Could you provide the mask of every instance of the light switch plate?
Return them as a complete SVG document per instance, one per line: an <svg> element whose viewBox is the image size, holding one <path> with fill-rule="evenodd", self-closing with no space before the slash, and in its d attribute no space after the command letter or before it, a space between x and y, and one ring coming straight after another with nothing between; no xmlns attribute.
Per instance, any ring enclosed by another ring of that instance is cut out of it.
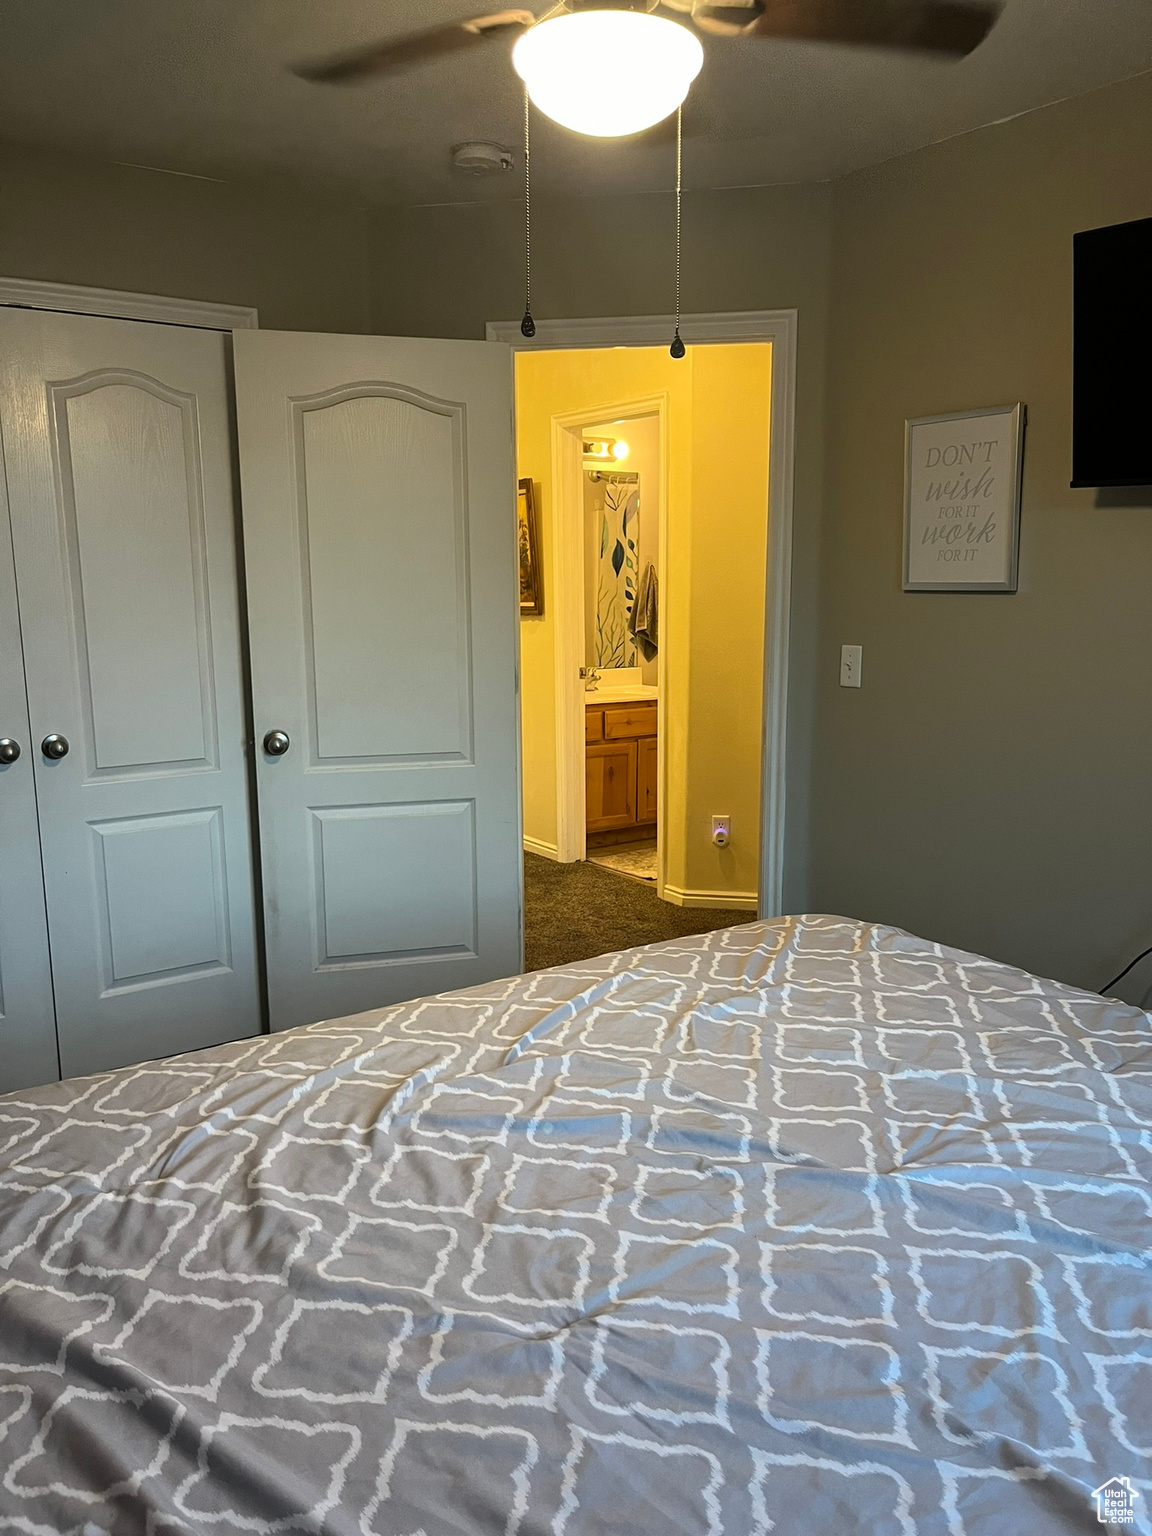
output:
<svg viewBox="0 0 1152 1536"><path fill-rule="evenodd" d="M862 645L843 645L841 649L840 670L840 686L859 688L861 684L862 656Z"/></svg>

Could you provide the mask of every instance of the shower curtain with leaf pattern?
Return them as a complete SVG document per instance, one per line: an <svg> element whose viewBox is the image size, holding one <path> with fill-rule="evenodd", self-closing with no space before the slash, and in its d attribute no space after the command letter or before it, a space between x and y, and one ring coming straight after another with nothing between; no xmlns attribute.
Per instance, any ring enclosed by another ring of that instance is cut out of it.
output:
<svg viewBox="0 0 1152 1536"><path fill-rule="evenodd" d="M627 628L638 585L639 557L638 547L640 492L638 478L631 476L626 480L622 477L605 477L598 482L596 504L599 521L599 532L595 618L595 665L603 670L638 665L636 641Z"/></svg>

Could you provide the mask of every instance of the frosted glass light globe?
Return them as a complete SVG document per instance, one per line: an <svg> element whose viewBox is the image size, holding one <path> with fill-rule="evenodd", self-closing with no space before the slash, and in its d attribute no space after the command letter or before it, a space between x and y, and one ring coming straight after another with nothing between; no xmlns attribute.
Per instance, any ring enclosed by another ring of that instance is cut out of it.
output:
<svg viewBox="0 0 1152 1536"><path fill-rule="evenodd" d="M513 66L526 85L530 99L546 116L576 132L600 138L634 134L663 120L682 103L703 62L703 49L697 36L679 23L647 13L622 10L589 10L559 15L533 26L519 38L512 52Z"/></svg>

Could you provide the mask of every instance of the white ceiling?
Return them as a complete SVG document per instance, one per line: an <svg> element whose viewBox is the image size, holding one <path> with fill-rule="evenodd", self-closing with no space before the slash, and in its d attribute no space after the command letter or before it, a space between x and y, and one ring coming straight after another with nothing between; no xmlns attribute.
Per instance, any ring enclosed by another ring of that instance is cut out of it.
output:
<svg viewBox="0 0 1152 1536"><path fill-rule="evenodd" d="M356 87L310 86L287 72L289 63L484 10L484 0L464 0L0 0L0 138L212 177L318 183L391 202L441 202L516 195L513 176L477 181L450 168L449 147L467 137L518 145L521 100L504 43L490 42L474 55L444 59L395 77ZM690 187L788 183L827 179L994 121L1152 69L1151 0L1008 0L1003 17L984 47L962 64L805 44L708 39L706 64L685 109L685 184ZM533 142L537 189L572 193L645 191L669 186L673 155L669 142L613 144L582 140L542 123Z"/></svg>

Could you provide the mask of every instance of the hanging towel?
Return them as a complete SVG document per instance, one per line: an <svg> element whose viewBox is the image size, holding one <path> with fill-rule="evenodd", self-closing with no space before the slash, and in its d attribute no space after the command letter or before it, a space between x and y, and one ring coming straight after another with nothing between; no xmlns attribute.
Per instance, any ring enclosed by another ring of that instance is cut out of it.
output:
<svg viewBox="0 0 1152 1536"><path fill-rule="evenodd" d="M658 654L658 586L657 577L652 563L648 561L641 576L637 593L629 616L628 629L646 661L650 661Z"/></svg>

